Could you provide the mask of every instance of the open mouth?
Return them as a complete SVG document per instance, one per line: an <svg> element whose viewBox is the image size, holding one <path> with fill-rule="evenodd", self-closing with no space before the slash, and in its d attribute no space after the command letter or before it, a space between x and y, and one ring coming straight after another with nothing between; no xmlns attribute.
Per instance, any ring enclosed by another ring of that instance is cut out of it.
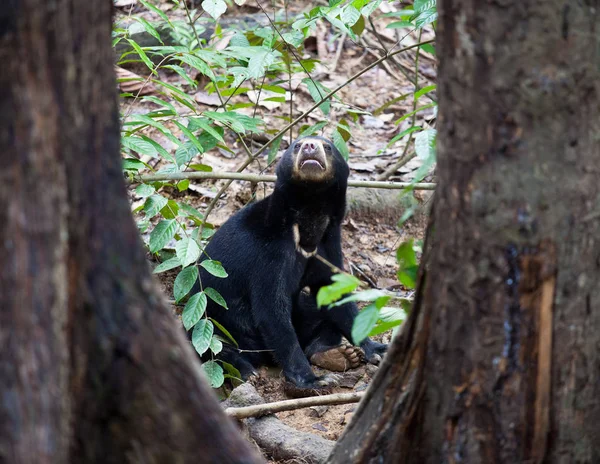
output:
<svg viewBox="0 0 600 464"><path fill-rule="evenodd" d="M317 156L310 156L304 155L300 160L300 168L303 169L305 168L312 169L318 168L325 171L325 163L323 159L321 159Z"/></svg>

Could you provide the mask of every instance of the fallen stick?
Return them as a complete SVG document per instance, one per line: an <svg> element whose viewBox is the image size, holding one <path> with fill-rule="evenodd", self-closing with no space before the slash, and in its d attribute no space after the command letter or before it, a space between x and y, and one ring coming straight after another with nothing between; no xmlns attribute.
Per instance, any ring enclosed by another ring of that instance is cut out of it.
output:
<svg viewBox="0 0 600 464"><path fill-rule="evenodd" d="M286 400L243 407L229 407L224 410L226 414L237 419L242 419L252 417L257 417L278 412L292 410L314 406L325 405L347 404L359 402L364 395L364 391L354 393L342 393L319 396Z"/></svg>

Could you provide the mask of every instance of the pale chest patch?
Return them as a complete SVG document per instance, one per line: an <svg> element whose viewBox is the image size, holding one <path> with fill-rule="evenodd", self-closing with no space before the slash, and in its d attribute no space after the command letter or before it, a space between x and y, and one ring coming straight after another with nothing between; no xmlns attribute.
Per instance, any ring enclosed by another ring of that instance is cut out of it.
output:
<svg viewBox="0 0 600 464"><path fill-rule="evenodd" d="M302 227L298 223L294 223L292 228L295 247L297 252L298 252L307 259L316 255L318 246L329 223L329 219L326 215L322 220L316 221Z"/></svg>

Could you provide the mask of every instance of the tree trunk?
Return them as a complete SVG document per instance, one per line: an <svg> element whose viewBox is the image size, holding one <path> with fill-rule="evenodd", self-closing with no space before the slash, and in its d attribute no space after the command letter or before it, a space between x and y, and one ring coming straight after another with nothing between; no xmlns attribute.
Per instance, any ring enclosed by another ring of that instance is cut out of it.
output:
<svg viewBox="0 0 600 464"><path fill-rule="evenodd" d="M0 463L226 463L259 462L259 458L243 440L232 421L225 417L200 371L200 365L167 307L151 276L126 197L119 153L119 128L115 80L110 43L111 1L45 0L5 0L0 11L0 249L2 264L0 271Z"/></svg>
<svg viewBox="0 0 600 464"><path fill-rule="evenodd" d="M439 88L438 188L420 274L414 309L401 335L397 338L353 420L335 447L329 462L426 463L599 463L600 455L600 2L591 0L581 2L508 0L480 4L469 0L439 0L440 16L437 44L440 55Z"/></svg>

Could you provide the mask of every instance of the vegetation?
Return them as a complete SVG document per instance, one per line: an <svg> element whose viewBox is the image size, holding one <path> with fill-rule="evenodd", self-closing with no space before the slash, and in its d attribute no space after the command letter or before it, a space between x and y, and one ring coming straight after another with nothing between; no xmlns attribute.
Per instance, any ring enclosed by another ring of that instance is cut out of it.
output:
<svg viewBox="0 0 600 464"><path fill-rule="evenodd" d="M135 193L147 200L136 209L145 213L137 225L142 233L151 228L148 251L159 255L163 261L155 268L154 273L180 269L174 284L173 296L176 303L185 302L181 319L186 329L192 329L192 344L200 355L208 351L217 356L224 343L236 343L231 337L222 338L215 334L215 324L226 335L228 330L205 313L208 298L225 307L227 303L215 289L202 287L200 293L189 294L198 277L197 263L215 276L227 278L226 268L202 252L214 229L208 218L218 199L231 182L226 183L203 213L182 201L171 199L161 189L167 186L183 192L189 187L189 179L144 182L139 172L154 169L140 160L140 155L163 158L166 162L158 172L163 178L189 171L211 172L214 168L202 161L202 153L217 147L230 151L227 140L239 142L248 156L237 171L242 171L265 152L267 166L275 162L277 153L286 134L291 138L296 125L303 123L310 112L319 110L326 116L334 105L346 114L331 128L327 120L311 125L300 125L297 134L308 135L326 131L346 159L349 152L347 143L363 111L342 102L336 93L350 82L381 62L406 50L416 48L413 93L396 97L414 99L413 111L397 119L396 125L412 117L412 124L391 138L388 147L404 137L408 139L401 159L405 159L412 140L416 154L424 161L411 185L404 189L408 192L427 175L435 161L435 129L414 124L418 111L436 106L436 102L422 103L435 90L435 86L420 87L418 81L419 50L435 51L430 41L402 48L401 40L390 49L381 43L381 57L335 89L329 89L311 77L316 62L315 58L304 58L304 42L314 31L319 22L325 22L342 36L357 43L368 24L374 25L373 14L382 0L330 1L328 6L317 6L295 17L288 15L287 2L272 15L257 1L263 19L243 28L235 28L225 49L217 45L230 31L218 21L229 8L224 0L204 1L199 9L190 9L185 2L175 2L186 20L174 21L149 0L139 1L155 18L147 21L139 12L130 17L158 43L145 46L136 42L131 34L135 28L115 28L113 45L122 51L119 64L142 63L147 67L148 76L136 78L141 84L136 93L123 93L123 97L150 102L155 107L146 113L130 114L131 105L124 104L122 142L125 155L124 168L132 181L140 181ZM385 307L391 296L380 291L371 290L353 295L350 299L371 301L357 320L354 332L355 342L397 326L404 320L405 310ZM299 116L292 105L281 129L266 126L256 115L258 101L285 103L289 98L292 75L303 75L302 83L314 100L314 106ZM400 29L403 37L436 21L435 1L416 1L410 7L389 15L397 19L386 27ZM350 275L340 275L330 288L323 290L319 303L328 304L357 289L359 281ZM227 377L240 377L233 365L209 360L202 365L214 388L220 386ZM409 265L401 271L402 283L413 289L416 260L411 244L400 248L399 259ZM205 81L205 91L218 97L217 111L200 111L190 92L198 88ZM175 146L172 152L142 132L150 125ZM159 76L160 69L182 76L185 86L174 84ZM250 93L256 96L256 103L232 103L232 96ZM266 142L253 153L248 143L255 136L266 137ZM160 96L142 96L145 86L152 84ZM248 116L242 110L253 105L255 116ZM164 249L175 239L174 253ZM409 210L402 221L408 219L414 210Z"/></svg>

